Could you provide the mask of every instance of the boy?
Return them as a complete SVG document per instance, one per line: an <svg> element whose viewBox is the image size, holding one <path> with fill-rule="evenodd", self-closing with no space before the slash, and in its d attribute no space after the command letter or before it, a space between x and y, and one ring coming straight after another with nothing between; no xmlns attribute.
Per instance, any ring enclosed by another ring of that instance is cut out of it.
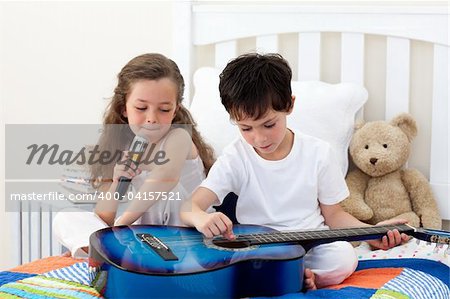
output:
<svg viewBox="0 0 450 299"><path fill-rule="evenodd" d="M295 99L291 91L292 72L287 62L278 54L262 55L254 53L240 56L229 63L220 76L219 90L222 103L233 120L238 126L242 136L227 147L211 169L208 176L193 194L190 203L192 207L185 205L181 217L182 221L189 226L193 226L207 237L222 235L226 238L233 240L232 223L228 217L221 213L205 213L206 209L213 205L219 205L228 192L234 192L239 196L236 208L236 217L240 223L264 225L280 230L289 230L354 227L368 226L342 210L338 203L350 195L344 179L328 143L289 129L286 125L286 118L292 111ZM305 269L305 289L314 289L339 283L353 273L357 265L357 259L353 247L347 242L336 242L313 247L304 257ZM372 246L385 249L392 247L409 238L395 230L379 240L370 241Z"/></svg>

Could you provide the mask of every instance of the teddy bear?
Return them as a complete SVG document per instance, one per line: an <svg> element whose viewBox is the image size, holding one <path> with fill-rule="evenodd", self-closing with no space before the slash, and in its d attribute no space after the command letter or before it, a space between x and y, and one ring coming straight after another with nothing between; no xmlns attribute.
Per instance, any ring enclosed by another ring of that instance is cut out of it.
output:
<svg viewBox="0 0 450 299"><path fill-rule="evenodd" d="M430 186L424 175L416 169L410 168L404 168L410 153L412 141L417 134L417 125L411 114L403 113L396 116L390 121L375 121L356 125L354 134L350 143L349 152L356 168L348 173L346 180L350 193L349 197L342 202L342 208L361 221L371 224L394 218L407 220L410 225L417 227L422 226L428 228L441 229L442 220Z"/></svg>

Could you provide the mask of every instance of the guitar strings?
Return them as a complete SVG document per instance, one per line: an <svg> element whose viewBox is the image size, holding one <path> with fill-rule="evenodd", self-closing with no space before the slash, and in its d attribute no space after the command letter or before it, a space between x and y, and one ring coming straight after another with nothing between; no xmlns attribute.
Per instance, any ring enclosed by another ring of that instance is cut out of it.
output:
<svg viewBox="0 0 450 299"><path fill-rule="evenodd" d="M350 236L342 235L331 235L336 231L332 230L328 230L324 230L308 231L303 231L285 232L281 231L271 232L254 233L250 234L237 234L238 240L243 242L257 240L261 241L261 239L264 238L270 240L262 240L262 241L273 242L287 242L307 240L311 238L316 239L322 239L328 237L355 237L359 234ZM205 237L201 234L197 235L190 235L184 236L180 235L168 236L156 236L163 241L174 243L183 243L203 240ZM378 232L371 232L368 234L379 233L385 233L387 229L395 229L404 228L404 226L399 227L397 226L381 226L377 229L385 229L382 231ZM365 228L352 228L350 229L343 229L338 231L352 231L354 234L356 230L361 230L364 232ZM328 236L313 235L318 233L321 234L332 234ZM295 238L295 240L285 239L287 240L282 240L282 238L288 238L290 237ZM303 238L299 235L297 235L300 233L308 237ZM220 239L220 241L229 241L226 239ZM377 227L370 227L372 230ZM146 233L144 232L137 232L140 233Z"/></svg>
<svg viewBox="0 0 450 299"><path fill-rule="evenodd" d="M387 232L387 230L397 229L402 228L395 226L382 226L378 227L358 228L354 228L335 230L327 230L329 229L310 231L283 231L267 232L257 233L237 234L240 238L240 240L247 240L244 238L269 238L286 237L294 235L297 238L301 237L297 234L302 234L314 238L325 238L322 236L313 234L327 234L329 235L324 237L346 237L357 236L363 234L383 234ZM165 236L157 236L158 238L168 240L174 239L179 241L180 237L184 240L197 240L206 238L200 233L197 235L189 235L185 236L181 235ZM344 234L342 234L346 231L351 231L353 234L349 236ZM367 229L373 230L373 228L377 229L382 231L366 232ZM354 232L361 229L362 233L356 233ZM337 232L341 232L341 235L337 235L336 236ZM136 232L139 233L146 233L144 232Z"/></svg>

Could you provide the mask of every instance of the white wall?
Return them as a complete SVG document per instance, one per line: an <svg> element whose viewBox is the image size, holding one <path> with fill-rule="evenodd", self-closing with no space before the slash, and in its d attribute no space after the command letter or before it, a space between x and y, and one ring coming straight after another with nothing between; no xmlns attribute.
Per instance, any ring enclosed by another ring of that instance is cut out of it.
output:
<svg viewBox="0 0 450 299"><path fill-rule="evenodd" d="M69 124L100 123L105 104L111 95L116 81L115 77L123 65L134 56L148 52L159 52L168 56L172 55L172 5L171 1L125 2L106 1L102 2L0 2L0 79L1 121L0 136L2 143L0 150L0 242L2 249L0 253L0 270L10 268L13 264L10 240L18 236L11 236L11 229L8 219L11 213L5 213L4 200L5 159L4 154L4 124Z"/></svg>

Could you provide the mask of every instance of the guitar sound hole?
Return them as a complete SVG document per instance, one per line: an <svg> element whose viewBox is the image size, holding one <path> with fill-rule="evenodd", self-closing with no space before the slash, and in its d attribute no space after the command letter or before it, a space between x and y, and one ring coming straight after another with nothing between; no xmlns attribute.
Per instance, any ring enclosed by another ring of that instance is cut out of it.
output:
<svg viewBox="0 0 450 299"><path fill-rule="evenodd" d="M237 239L232 241L226 239L218 238L220 239L215 239L211 242L215 245L219 247L233 249L237 249L246 248L250 246L250 243L246 240L241 240Z"/></svg>

